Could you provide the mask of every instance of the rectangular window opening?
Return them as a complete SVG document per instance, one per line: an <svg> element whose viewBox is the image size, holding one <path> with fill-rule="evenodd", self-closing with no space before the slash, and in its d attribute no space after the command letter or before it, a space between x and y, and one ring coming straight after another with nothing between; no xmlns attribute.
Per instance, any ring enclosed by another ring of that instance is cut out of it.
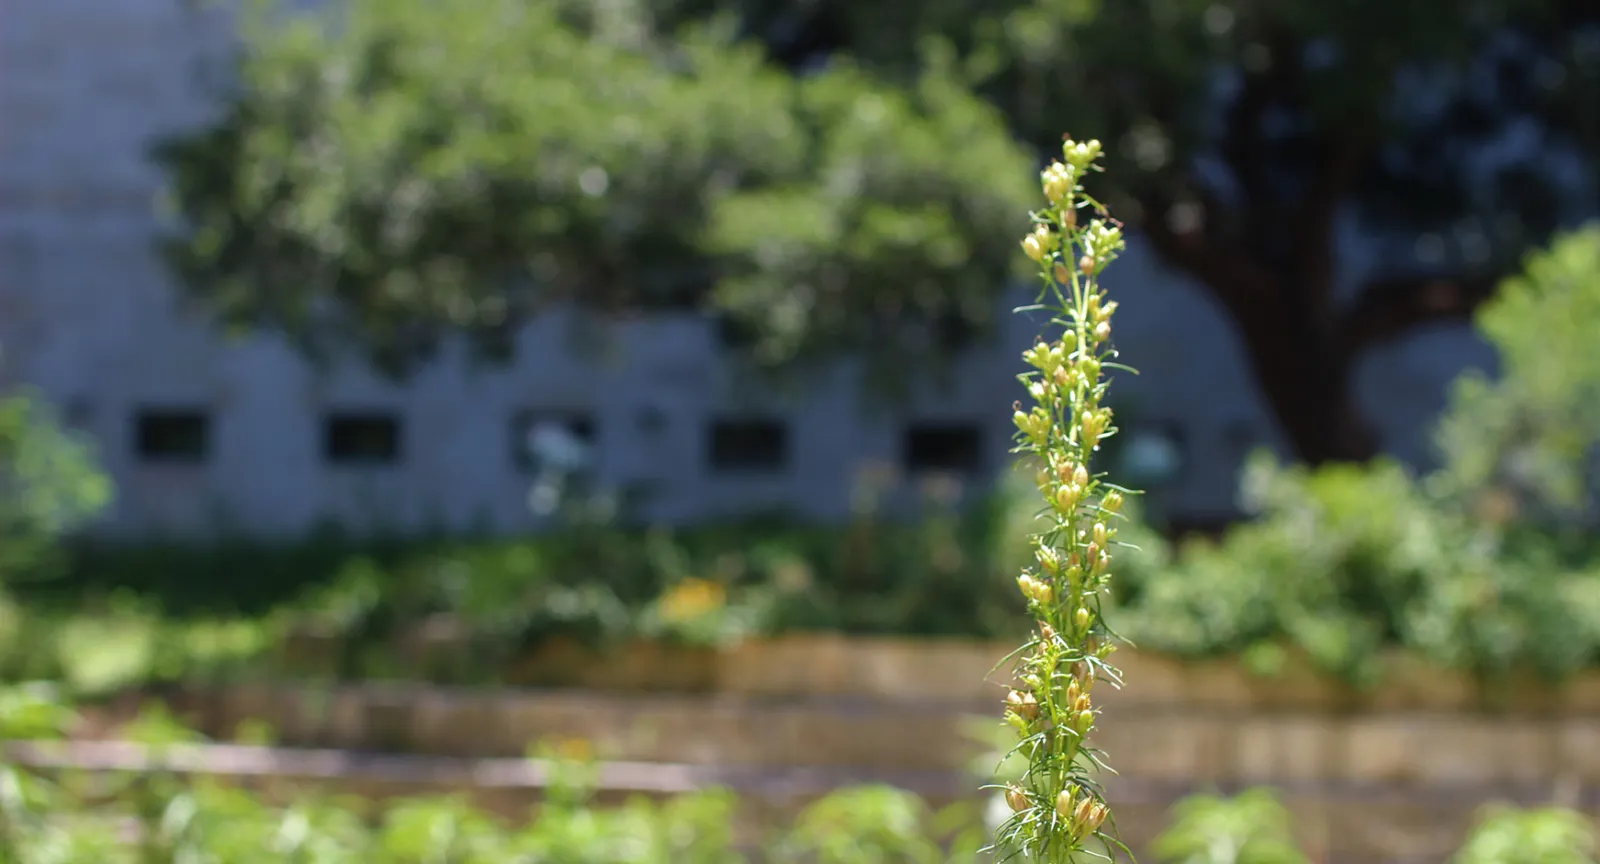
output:
<svg viewBox="0 0 1600 864"><path fill-rule="evenodd" d="M324 456L329 463L353 465L392 465L400 460L402 447L400 419L395 414L383 412L336 412L326 417L324 429Z"/></svg>
<svg viewBox="0 0 1600 864"><path fill-rule="evenodd" d="M205 411L197 409L174 409L146 408L138 411L135 416L134 443L135 454L141 461L155 463L197 464L204 461L209 454L210 418Z"/></svg>
<svg viewBox="0 0 1600 864"><path fill-rule="evenodd" d="M903 463L907 473L940 473L971 474L983 470L983 430L975 424L914 424L906 429L903 444Z"/></svg>
<svg viewBox="0 0 1600 864"><path fill-rule="evenodd" d="M772 472L786 468L789 458L789 438L787 424L773 420L724 420L713 421L710 428L708 460L712 469L721 472Z"/></svg>

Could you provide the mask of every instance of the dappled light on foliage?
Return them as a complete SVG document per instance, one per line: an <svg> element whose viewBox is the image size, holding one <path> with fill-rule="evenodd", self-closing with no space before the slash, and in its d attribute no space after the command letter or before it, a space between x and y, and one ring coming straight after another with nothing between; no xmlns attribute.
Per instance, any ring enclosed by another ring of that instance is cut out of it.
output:
<svg viewBox="0 0 1600 864"><path fill-rule="evenodd" d="M720 22L691 22L667 32L576 15L556 0L465 0L414 5L355 0L336 27L319 18L256 19L241 61L241 79L217 124L167 141L157 153L170 175L176 217L168 255L184 283L232 325L280 327L320 356L354 343L392 372L407 371L452 332L470 332L480 347L503 356L522 321L561 302L605 311L716 308L757 331L756 358L771 366L830 351L865 351L886 373L936 361L947 353L925 331L950 319L985 323L1013 271L1012 236L1023 225L1030 157L1010 136L999 114L963 88L949 63L931 63L911 88L899 88L845 61L801 78L767 61L759 44L737 41Z"/></svg>

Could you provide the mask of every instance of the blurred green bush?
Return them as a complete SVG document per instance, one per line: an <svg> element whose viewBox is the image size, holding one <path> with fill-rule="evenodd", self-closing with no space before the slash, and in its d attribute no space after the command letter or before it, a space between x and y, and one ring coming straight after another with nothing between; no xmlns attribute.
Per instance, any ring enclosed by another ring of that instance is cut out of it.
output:
<svg viewBox="0 0 1600 864"><path fill-rule="evenodd" d="M802 629L911 636L1013 637L1026 625L1011 578L1030 557L1025 540L1038 503L1026 470L1006 474L990 496L964 509L934 486L914 518L885 519L864 494L859 512L843 525L807 525L777 518L755 518L670 532L580 520L560 532L519 539L429 538L360 540L329 529L288 547L232 539L202 548L173 543L126 547L80 544L71 551L64 578L18 585L27 615L1 607L0 676L63 677L91 690L121 678L177 676L204 664L237 664L293 626L336 637L358 646L382 646L430 621L471 634L483 670L555 636L595 645L640 638L702 644ZM1529 671L1554 679L1600 662L1600 511L1592 495L1592 449L1600 431L1600 356L1589 334L1600 332L1600 230L1600 226L1559 238L1480 313L1477 326L1502 357L1500 376L1463 375L1439 424L1440 465L1420 478L1394 461L1305 469L1256 454L1241 475L1242 502L1256 515L1217 540L1171 541L1135 516L1118 539L1137 547L1121 555L1111 622L1143 648L1191 656L1238 655L1270 673L1292 649L1357 685L1374 682L1394 648L1490 678ZM10 452L15 478L78 477L9 523L57 529L106 498L80 451L6 430L37 428L32 410L0 410L0 456ZM357 655L345 673L373 674L371 663Z"/></svg>
<svg viewBox="0 0 1600 864"><path fill-rule="evenodd" d="M558 864L731 864L757 859L775 864L911 864L974 861L984 839L971 810L958 807L935 813L916 795L886 786L846 787L803 808L791 828L765 838L738 838L735 831L738 800L725 789L708 789L659 801L637 798L620 807L599 807L594 800L598 776L593 765L542 747L530 754L549 770L552 784L526 822L514 823L480 810L461 795L375 800L341 796L295 794L288 802L272 803L256 791L166 773L94 778L38 774L0 759L0 861L17 864L109 864L144 862L300 862L304 864L503 864L521 862ZM39 685L0 688L0 740L59 741L75 714L58 692ZM124 739L156 747L198 739L160 711L140 718L122 731Z"/></svg>
<svg viewBox="0 0 1600 864"><path fill-rule="evenodd" d="M1322 667L1362 684L1380 675L1382 651L1400 646L1445 665L1493 677L1530 669L1553 679L1600 661L1600 548L1595 541L1593 453L1600 433L1600 279L1600 225L1557 238L1552 247L1529 255L1524 274L1508 281L1477 317L1478 332L1498 351L1502 367L1496 379L1472 370L1461 377L1438 427L1440 466L1420 478L1387 459L1360 466L1284 467L1264 453L1251 458L1241 479L1242 500L1257 518L1233 528L1219 543L1193 542L1172 550L1153 537L1120 577L1121 625L1141 646L1184 654L1239 653L1268 670L1288 645L1300 648Z"/></svg>
<svg viewBox="0 0 1600 864"><path fill-rule="evenodd" d="M111 482L99 469L91 449L81 437L65 429L46 401L29 390L0 395L0 585L47 571L57 540L98 514L111 500Z"/></svg>
<svg viewBox="0 0 1600 864"><path fill-rule="evenodd" d="M936 812L914 794L881 784L841 788L803 808L788 825L766 832L736 831L742 803L727 790L714 788L658 800L635 798L621 806L603 807L596 801L598 766L556 746L538 746L529 753L551 773L543 801L525 820L507 820L477 808L463 794L381 800L281 790L271 794L157 770L143 775L90 775L80 772L38 773L8 761L0 749L0 861L18 864L113 864L157 861L232 862L287 861L305 864L485 864L507 862L549 862L553 864L859 864L972 864L993 859L981 851L992 835L978 808L959 803ZM1173 864L1302 864L1311 860L1296 843L1292 816L1270 788L1252 788L1232 797L1197 794L1177 802L1168 827L1146 850L1151 860ZM1452 860L1464 864L1595 864L1596 836L1592 822L1574 811L1551 807L1521 809L1498 805L1489 807ZM77 712L57 687L34 684L0 688L0 742L61 740L72 726ZM161 710L150 710L121 729L119 738L155 748L204 740Z"/></svg>

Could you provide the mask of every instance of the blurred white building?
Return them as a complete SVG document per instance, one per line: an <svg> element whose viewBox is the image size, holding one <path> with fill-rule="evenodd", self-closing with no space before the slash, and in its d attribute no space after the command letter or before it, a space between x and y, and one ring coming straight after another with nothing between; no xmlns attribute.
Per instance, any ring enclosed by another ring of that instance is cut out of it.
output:
<svg viewBox="0 0 1600 864"><path fill-rule="evenodd" d="M76 425L96 437L119 494L105 530L294 532L325 519L374 527L484 527L509 531L534 524L529 495L537 477L525 445L543 420L545 444L565 448L559 429L593 445L588 464L600 488L637 490L646 516L676 522L771 506L825 519L847 512L863 468L892 465L904 480L937 471L967 476L975 488L1007 463L1018 352L1033 339L1032 324L1012 319L1002 343L964 362L949 393L930 393L908 412L864 416L847 375L794 404L748 404L734 397L714 326L694 316L619 325L599 357L569 350L569 321L557 315L528 327L514 363L485 371L447 360L400 387L355 368L320 377L276 338L228 342L176 298L151 245L158 177L145 157L151 137L206 116L197 69L229 50L228 20L206 4L167 0L3 0L0 34L0 381L42 387ZM1142 376L1120 383L1126 430L1147 439L1136 449L1172 470L1168 499L1173 515L1202 520L1231 513L1235 470L1246 451L1277 439L1225 318L1199 289L1159 268L1135 245L1107 280L1122 302L1118 342ZM1441 406L1444 383L1485 351L1463 327L1421 335L1368 357L1360 390L1391 451L1411 460L1426 457L1426 424Z"/></svg>

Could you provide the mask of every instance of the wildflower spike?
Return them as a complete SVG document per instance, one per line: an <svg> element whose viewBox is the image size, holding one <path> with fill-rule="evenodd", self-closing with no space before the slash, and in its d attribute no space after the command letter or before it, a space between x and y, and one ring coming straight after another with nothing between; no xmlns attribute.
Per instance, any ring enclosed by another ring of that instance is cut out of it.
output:
<svg viewBox="0 0 1600 864"><path fill-rule="evenodd" d="M1055 298L1053 322L1064 326L1028 349L1023 358L1037 373L1025 379L1033 407L1016 405L1017 451L1036 460L1034 476L1046 504L1044 529L1031 538L1037 563L1018 577L1018 586L1038 625L1039 638L1030 638L1013 670L1018 685L1005 698L1005 719L1024 741L1019 751L1029 758L1024 777L1006 787L1005 799L1013 815L998 831L994 848L1002 856L1060 864L1104 857L1086 847L1092 842L1110 843L1102 829L1111 816L1088 775L1101 757L1088 755L1086 738L1096 727L1097 714L1089 695L1097 679L1119 686L1120 675L1103 661L1113 648L1097 599L1107 591L1114 530L1106 521L1124 507L1124 493L1106 486L1089 467L1103 439L1115 433L1101 375L1113 357L1111 318L1117 304L1107 299L1098 278L1123 250L1122 230L1080 186L1102 153L1100 142L1067 139L1063 143L1062 158L1039 175L1046 207L1034 216L1035 229L1021 242L1027 257L1036 263L1046 296Z"/></svg>

